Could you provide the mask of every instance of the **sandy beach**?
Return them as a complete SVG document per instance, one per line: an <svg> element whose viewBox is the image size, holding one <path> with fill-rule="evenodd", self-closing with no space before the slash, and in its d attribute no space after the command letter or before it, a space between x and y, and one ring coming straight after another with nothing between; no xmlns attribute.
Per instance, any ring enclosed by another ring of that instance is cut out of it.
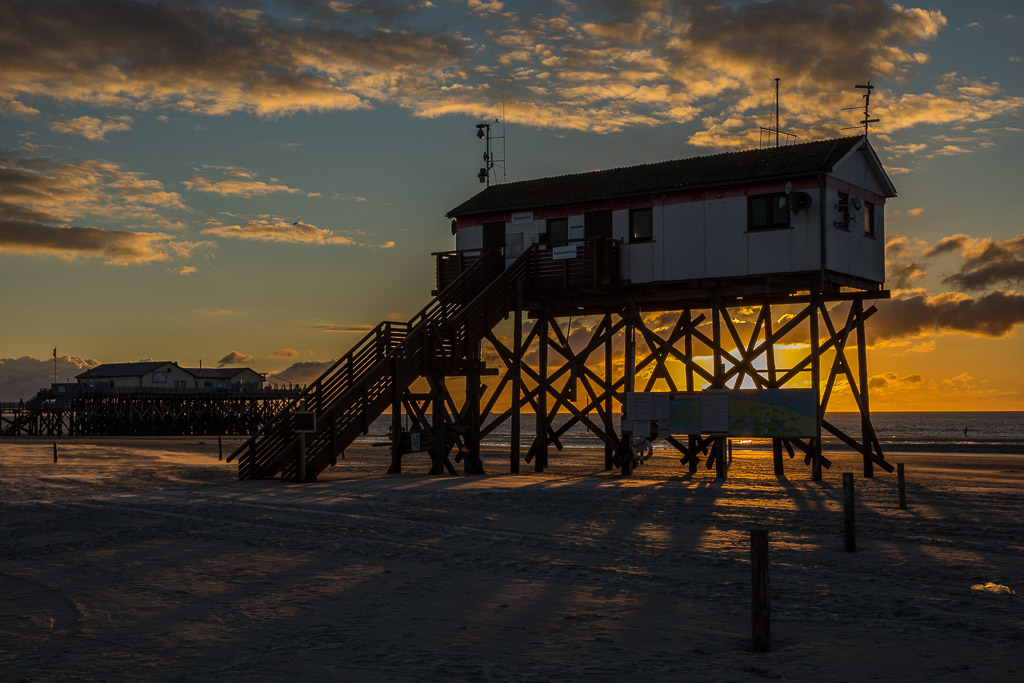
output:
<svg viewBox="0 0 1024 683"><path fill-rule="evenodd" d="M838 450L823 482L813 482L802 460L787 460L787 480L773 478L770 453L737 450L725 482L704 469L685 477L676 457L662 449L629 480L601 470L602 454L582 449L552 453L550 471L508 476L506 453L485 454L486 477L428 477L426 455L407 456L403 476L385 476L387 449L359 446L314 485L237 481L235 465L218 462L216 439L58 440L60 461L54 464L51 440L0 441L0 680L350 680L354 681L891 680L994 681L1016 679L1024 666L1024 458L1019 456L899 453L889 459L906 465L909 510L898 510L896 474L861 478L859 456ZM765 654L750 651L749 529L769 528L774 648ZM857 553L843 552L842 472L855 472ZM988 582L1008 586L1020 596L971 589Z"/></svg>

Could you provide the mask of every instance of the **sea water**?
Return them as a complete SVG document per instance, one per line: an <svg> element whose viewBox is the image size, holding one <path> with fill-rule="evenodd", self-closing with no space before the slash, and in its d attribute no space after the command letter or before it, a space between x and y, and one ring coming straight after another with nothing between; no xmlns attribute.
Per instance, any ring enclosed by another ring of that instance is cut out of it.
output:
<svg viewBox="0 0 1024 683"><path fill-rule="evenodd" d="M872 424L879 439L890 442L917 442L940 441L948 443L962 442L968 444L1014 441L1024 442L1024 411L939 411L935 412L872 412ZM564 447L592 447L600 445L600 439L580 422L568 429L561 439ZM860 440L861 428L860 414L855 412L827 413L826 420L856 440ZM387 440L391 424L391 415L384 415L371 423L368 434L357 439L357 442L378 442ZM483 439L484 444L496 447L509 446L511 433L511 420L506 420ZM523 414L521 420L521 443L527 446L537 433L533 414ZM571 420L571 415L559 414L553 419L556 430ZM408 417L403 416L403 429L409 429L411 425ZM492 416L482 422L486 427L496 416ZM590 419L599 424L597 415L589 415ZM618 431L618 416L614 421ZM765 441L765 447L770 448L770 442Z"/></svg>

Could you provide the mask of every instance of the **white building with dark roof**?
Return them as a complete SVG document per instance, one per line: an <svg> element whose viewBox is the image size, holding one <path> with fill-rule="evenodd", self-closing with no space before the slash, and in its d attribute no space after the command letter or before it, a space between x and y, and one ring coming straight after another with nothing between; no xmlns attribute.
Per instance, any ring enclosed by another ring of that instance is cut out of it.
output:
<svg viewBox="0 0 1024 683"><path fill-rule="evenodd" d="M75 376L78 384L88 384L91 388L122 389L213 390L234 388L257 389L262 388L264 377L249 368L183 368L173 361L143 361L135 362L102 364Z"/></svg>
<svg viewBox="0 0 1024 683"><path fill-rule="evenodd" d="M450 211L458 251L501 249L508 264L532 243L544 250L567 246L593 239L610 238L621 242L621 280L624 285L750 278L780 275L817 280L821 288L851 286L861 289L880 289L884 281L884 203L897 194L866 136L860 136L699 157L490 186Z"/></svg>

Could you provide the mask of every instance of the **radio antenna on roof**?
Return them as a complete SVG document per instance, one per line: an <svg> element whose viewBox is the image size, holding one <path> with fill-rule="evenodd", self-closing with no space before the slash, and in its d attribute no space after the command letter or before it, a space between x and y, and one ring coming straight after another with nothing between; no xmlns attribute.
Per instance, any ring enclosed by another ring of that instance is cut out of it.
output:
<svg viewBox="0 0 1024 683"><path fill-rule="evenodd" d="M765 148L765 135L767 132L767 138L768 146L771 146L773 133L775 138L774 146L778 148L780 141L780 135L786 136L787 140L787 144L797 137L795 134L780 130L780 109L779 86L780 78L775 77L775 90L772 111L769 120L769 127L760 127L761 137L759 143L759 148ZM774 128L771 126L774 119Z"/></svg>
<svg viewBox="0 0 1024 683"><path fill-rule="evenodd" d="M855 85L854 88L866 90L863 96L864 100L863 105L843 108L843 111L850 110L863 110L864 114L864 119L856 126L846 127L841 130L848 130L857 129L863 127L865 137L868 136L870 123L876 123L881 120L877 118L870 118L869 110L871 93L875 86L869 81L864 85Z"/></svg>

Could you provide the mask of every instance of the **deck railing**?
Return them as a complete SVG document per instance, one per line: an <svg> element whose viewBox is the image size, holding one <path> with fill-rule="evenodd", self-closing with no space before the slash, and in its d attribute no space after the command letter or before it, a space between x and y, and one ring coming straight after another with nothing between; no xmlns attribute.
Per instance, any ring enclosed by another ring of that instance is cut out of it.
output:
<svg viewBox="0 0 1024 683"><path fill-rule="evenodd" d="M596 290L619 285L621 281L621 241L607 238L592 238L584 240L539 244L531 248L533 261L531 268L533 275L527 285L528 291L535 293L557 290L565 291ZM484 252L480 249L457 251L435 252L437 290L441 291L461 273L479 260Z"/></svg>

